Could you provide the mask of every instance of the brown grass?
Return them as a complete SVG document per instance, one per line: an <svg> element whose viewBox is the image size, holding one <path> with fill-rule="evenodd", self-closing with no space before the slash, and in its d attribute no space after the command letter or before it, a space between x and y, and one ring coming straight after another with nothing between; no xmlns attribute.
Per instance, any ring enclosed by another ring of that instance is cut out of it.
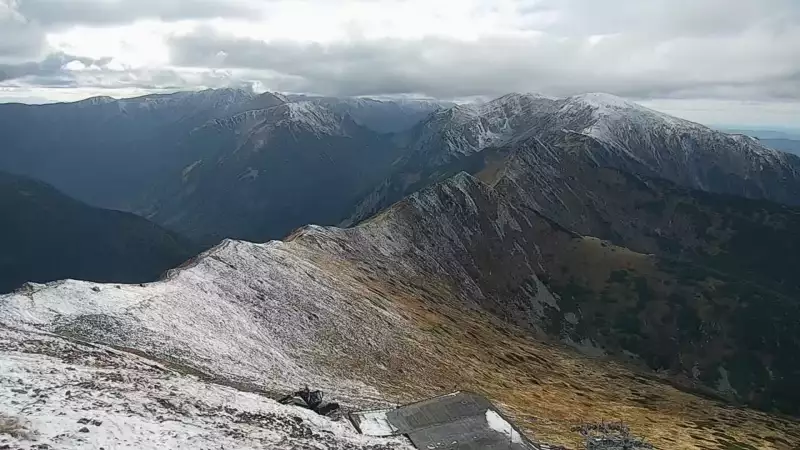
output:
<svg viewBox="0 0 800 450"><path fill-rule="evenodd" d="M376 370L372 354L351 360L351 374L363 374L370 383L380 387L391 402L406 402L458 389L480 392L501 405L534 440L578 448L582 438L570 429L583 422L624 421L635 435L644 437L658 448L703 449L747 448L793 450L800 441L800 424L796 420L731 406L681 391L651 374L639 373L617 362L583 356L560 344L538 340L518 329L501 323L495 318L454 300L450 287L429 279L399 284L373 279L363 286L367 300L398 314L413 327L403 332L392 354L379 357L385 369ZM344 274L364 273L365 268L329 260L322 263ZM642 254L616 255L642 267ZM601 246L596 242L578 240L577 245ZM387 324L387 333L399 333ZM600 262L591 260L585 262L590 266ZM609 274L598 274L604 281Z"/></svg>

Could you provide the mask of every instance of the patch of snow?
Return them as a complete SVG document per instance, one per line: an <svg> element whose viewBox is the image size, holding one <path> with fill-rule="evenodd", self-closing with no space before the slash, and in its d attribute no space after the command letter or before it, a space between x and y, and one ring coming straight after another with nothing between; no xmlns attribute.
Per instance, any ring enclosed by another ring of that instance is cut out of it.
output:
<svg viewBox="0 0 800 450"><path fill-rule="evenodd" d="M202 163L202 160L197 160L183 169L182 172L182 176L184 180L185 181L192 170Z"/></svg>
<svg viewBox="0 0 800 450"><path fill-rule="evenodd" d="M576 314L572 312L569 312L564 315L565 320L569 323L573 325L577 325L579 321L579 320Z"/></svg>
<svg viewBox="0 0 800 450"><path fill-rule="evenodd" d="M566 344L571 347L577 350L581 353L588 356L595 357L601 357L606 355L606 353L602 348L597 346L597 345L593 340L586 338L583 339L579 342L574 341L571 337L567 336L561 340Z"/></svg>
<svg viewBox="0 0 800 450"><path fill-rule="evenodd" d="M370 436L385 437L396 435L398 430L391 424L387 417L387 413L391 410L378 410L374 411L366 411L355 413L358 418L358 427L362 434Z"/></svg>
<svg viewBox="0 0 800 450"><path fill-rule="evenodd" d="M596 108L637 109L643 107L635 103L614 95L603 93L588 93L571 97L570 99L577 101Z"/></svg>
<svg viewBox="0 0 800 450"><path fill-rule="evenodd" d="M247 180L252 181L257 179L260 173L258 169L254 169L250 167L248 167L248 168L244 174L239 177L240 180Z"/></svg>
<svg viewBox="0 0 800 450"><path fill-rule="evenodd" d="M738 395L736 391L732 386L729 379L729 374L727 370L722 366L718 367L719 378L717 382L717 390L721 392L727 392L732 393Z"/></svg>
<svg viewBox="0 0 800 450"><path fill-rule="evenodd" d="M495 411L492 409L487 409L485 415L488 426L493 430L504 435L508 436L512 443L522 443L522 437L514 428L514 427Z"/></svg>

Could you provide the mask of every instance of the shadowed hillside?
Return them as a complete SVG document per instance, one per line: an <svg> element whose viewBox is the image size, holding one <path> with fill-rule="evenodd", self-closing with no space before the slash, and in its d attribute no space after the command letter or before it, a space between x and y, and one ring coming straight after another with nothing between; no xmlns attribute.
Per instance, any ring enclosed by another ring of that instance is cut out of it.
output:
<svg viewBox="0 0 800 450"><path fill-rule="evenodd" d="M7 292L28 281L45 282L69 278L108 282L124 282L128 283L154 281L166 270L178 265L193 255L197 247L185 240L140 217L128 213L94 208L63 195L49 185L26 178L0 173L0 256L0 292Z"/></svg>

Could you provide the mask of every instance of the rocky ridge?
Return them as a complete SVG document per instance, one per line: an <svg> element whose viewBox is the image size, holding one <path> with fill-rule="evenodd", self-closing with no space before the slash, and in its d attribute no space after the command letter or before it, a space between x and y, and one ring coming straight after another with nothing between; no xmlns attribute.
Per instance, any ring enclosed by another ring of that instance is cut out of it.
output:
<svg viewBox="0 0 800 450"><path fill-rule="evenodd" d="M402 143L409 149L402 160L396 163L392 174L362 200L345 224L357 223L421 187L441 179L443 173L454 173L477 153L491 148L521 145L536 139L561 148L576 135L583 136L591 158L598 166L613 168L639 175L667 179L679 185L711 192L766 199L796 205L800 196L800 157L763 147L756 139L723 133L692 122L670 116L608 94L587 94L561 99L556 99L530 94L511 94L481 105L461 105L435 113L404 135ZM549 158L549 167L541 170L558 171L563 157L557 154Z"/></svg>
<svg viewBox="0 0 800 450"><path fill-rule="evenodd" d="M578 420L626 420L635 432L658 445L690 448L701 444L692 431L700 423L713 430L719 446L735 443L791 442L798 437L792 422L747 410L730 413L711 402L676 390L657 378L650 379L615 364L582 356L559 345L535 340L531 336L546 331L553 314L564 307L536 274L548 253L533 239L553 228L545 218L533 220L503 200L492 188L465 173L420 191L367 222L352 229L305 227L282 241L261 244L227 241L171 273L162 281L144 285L103 285L74 281L31 286L0 299L0 319L5 326L35 332L46 332L136 352L230 385L259 387L263 391L294 389L299 382L322 388L346 405L365 406L412 400L460 388L483 393L503 407L535 440L573 445L580 439L571 430Z"/></svg>

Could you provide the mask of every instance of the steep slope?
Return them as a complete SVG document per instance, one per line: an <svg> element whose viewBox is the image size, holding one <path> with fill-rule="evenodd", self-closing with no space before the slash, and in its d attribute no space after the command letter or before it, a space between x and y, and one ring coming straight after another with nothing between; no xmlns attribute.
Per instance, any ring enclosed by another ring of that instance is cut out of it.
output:
<svg viewBox="0 0 800 450"><path fill-rule="evenodd" d="M249 111L228 118L214 120L193 131L176 151L186 165L175 168L165 182L156 185L144 202L143 213L156 222L194 238L213 243L227 237L259 241L282 237L295 228L310 223L337 223L355 202L360 195L385 176L391 163L397 156L389 139L356 124L347 116L341 116L326 108L311 102L292 102L266 109Z"/></svg>
<svg viewBox="0 0 800 450"><path fill-rule="evenodd" d="M692 388L707 388L733 400L737 400L765 409L797 414L798 398L792 384L800 370L794 356L800 349L797 322L800 310L794 295L772 289L774 284L761 284L758 278L746 278L735 272L730 274L704 266L634 252L598 239L579 236L553 225L547 225L539 231L538 248L542 258L537 274L558 298L559 311L551 311L547 332L590 354L605 352L620 355L624 354L654 370L669 374L673 382Z"/></svg>
<svg viewBox="0 0 800 450"><path fill-rule="evenodd" d="M663 448L722 448L738 445L787 449L800 439L800 427L793 421L742 409L732 409L674 389L658 378L641 376L613 363L583 356L557 345L534 340L530 335L550 326L552 315L562 309L535 274L544 258L532 239L546 235L550 222L527 218L486 185L464 173L414 194L366 223L351 229L305 227L282 242L262 244L228 241L169 274L165 280L144 286L116 286L69 281L29 289L0 298L0 321L7 326L51 332L101 344L127 348L166 361L220 383L270 390L294 389L300 383L320 387L345 404L367 406L409 400L458 388L481 392L499 404L536 440L575 445L581 440L571 429L580 420L626 419L636 432Z"/></svg>
<svg viewBox="0 0 800 450"><path fill-rule="evenodd" d="M547 142L532 138L504 148L487 150L486 156L493 162L472 168L486 181L496 185L507 200L524 209L538 211L571 230L608 240L636 251L694 262L755 281L792 296L800 292L792 267L798 265L797 255L800 248L800 209L767 201L712 193L680 187L669 181L636 175L605 167L595 159L598 143L583 135L569 133Z"/></svg>
<svg viewBox="0 0 800 450"><path fill-rule="evenodd" d="M464 159L474 159L474 155L486 149L537 139L553 144L557 139L575 139L574 135L585 136L593 160L601 166L619 169L636 174L666 179L686 187L753 198L762 198L793 205L800 204L800 157L768 149L754 139L741 135L730 135L655 111L607 94L588 94L561 99L555 99L534 95L510 94L483 105L461 105L434 114L405 135L401 142L408 148L406 157L395 165L393 173L362 200L346 224L357 223L419 188L440 179L442 172L450 172L453 167L465 164ZM541 170L558 171L561 158L556 154L549 162L554 167Z"/></svg>
<svg viewBox="0 0 800 450"><path fill-rule="evenodd" d="M503 147L484 150L435 169L431 176L444 177L465 169L494 186L500 197L521 212L523 219L539 225L526 233L526 242L536 245L535 271L560 298L561 311L551 312L547 333L582 345L586 351L629 352L644 361L651 369L668 371L687 383L719 388L723 372L725 390L733 396L768 409L775 407L796 413L797 400L788 384L800 371L791 355L798 351L796 320L800 315L796 299L800 293L795 274L800 252L800 210L771 202L685 189L665 180L637 176L602 166L595 158L605 147L587 134L563 132L545 142L534 136ZM584 238L579 235L597 236L624 247ZM659 255L649 256L629 250Z"/></svg>
<svg viewBox="0 0 800 450"><path fill-rule="evenodd" d="M128 213L94 208L67 197L48 185L29 179L0 172L0 248L0 292L7 292L29 281L44 282L67 278L112 282L142 282L155 280L162 273L186 260L194 254L195 248L192 244L146 220Z"/></svg>
<svg viewBox="0 0 800 450"><path fill-rule="evenodd" d="M225 117L247 110L269 107L286 101L280 96L267 93L260 96L242 89L221 89L147 96L120 100L103 97L72 103L41 105L26 105L12 104L0 105L0 134L3 138L3 151L0 155L0 170L30 176L49 183L71 196L97 206L128 210L144 189L160 176L162 168L181 163L171 152L175 144L193 129L214 118Z"/></svg>
<svg viewBox="0 0 800 450"><path fill-rule="evenodd" d="M393 165L391 174L366 195L350 213L350 217L341 224L347 226L368 218L413 192L434 182L442 180L468 167L471 162L481 158L474 155L489 147L502 145L528 129L535 117L548 117L555 109L556 102L552 99L536 95L510 94L485 104L465 104L434 112L425 120L413 128L395 137L395 142L405 149L401 157Z"/></svg>

